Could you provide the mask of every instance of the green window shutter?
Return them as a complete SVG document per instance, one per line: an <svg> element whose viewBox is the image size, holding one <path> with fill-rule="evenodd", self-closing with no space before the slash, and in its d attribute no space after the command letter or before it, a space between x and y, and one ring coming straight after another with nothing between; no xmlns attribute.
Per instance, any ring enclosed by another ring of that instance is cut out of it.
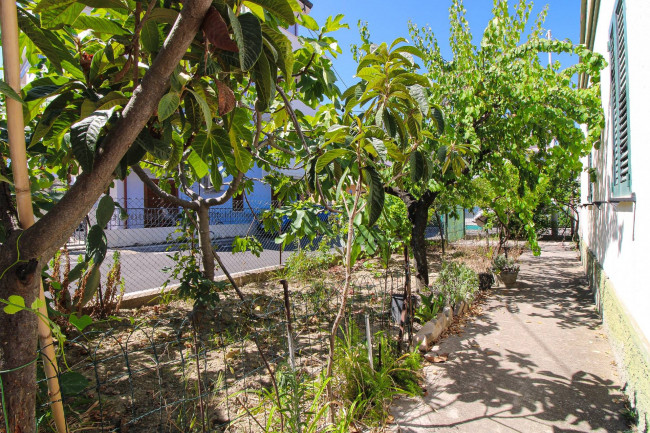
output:
<svg viewBox="0 0 650 433"><path fill-rule="evenodd" d="M613 162L612 193L614 197L626 196L631 194L631 169L630 148L628 67L625 13L625 1L620 0L616 6L610 32L610 74L611 82L610 99L612 111L611 115L613 134Z"/></svg>

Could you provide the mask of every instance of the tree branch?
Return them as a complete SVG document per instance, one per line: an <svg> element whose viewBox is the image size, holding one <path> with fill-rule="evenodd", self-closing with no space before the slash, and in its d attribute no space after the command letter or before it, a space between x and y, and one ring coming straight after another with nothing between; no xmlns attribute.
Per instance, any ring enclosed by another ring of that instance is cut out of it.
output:
<svg viewBox="0 0 650 433"><path fill-rule="evenodd" d="M215 198L206 199L205 201L208 206L215 206L223 204L227 202L233 195L239 186L244 177L244 173L240 171L233 179L226 191L220 196Z"/></svg>
<svg viewBox="0 0 650 433"><path fill-rule="evenodd" d="M199 29L206 13L211 4L211 0L187 0L160 52L134 92L131 98L122 112L122 117L111 130L104 139L104 152L97 157L92 171L82 173L72 187L54 207L22 236L21 250L27 258L39 257L46 262L60 246L64 244L82 219L90 210L99 197L108 187L114 178L114 170L135 139L157 108L158 103L168 87L170 76L184 55Z"/></svg>
<svg viewBox="0 0 650 433"><path fill-rule="evenodd" d="M187 209L198 210L199 204L193 201L187 201L168 193L164 191L150 179L141 167L138 164L131 166L131 167L134 172L147 187L157 195L157 196L166 201L176 205Z"/></svg>

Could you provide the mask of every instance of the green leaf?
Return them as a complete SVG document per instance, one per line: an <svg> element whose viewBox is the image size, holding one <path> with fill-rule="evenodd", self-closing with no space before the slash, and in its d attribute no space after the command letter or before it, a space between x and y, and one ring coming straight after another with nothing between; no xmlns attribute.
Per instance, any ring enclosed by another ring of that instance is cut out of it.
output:
<svg viewBox="0 0 650 433"><path fill-rule="evenodd" d="M109 35L114 35L118 36L131 34L123 26L111 20L94 16L90 16L85 14L80 14L72 24L72 27L76 29L89 29L96 33L101 33Z"/></svg>
<svg viewBox="0 0 650 433"><path fill-rule="evenodd" d="M229 136L235 159L235 164L238 170L245 173L250 169L251 164L252 160L252 156L250 152L242 145L239 139L236 135L234 129L231 129Z"/></svg>
<svg viewBox="0 0 650 433"><path fill-rule="evenodd" d="M442 111L439 107L435 106L434 105L431 109L432 115L437 124L437 129L439 134L442 134L444 131L445 124L443 115Z"/></svg>
<svg viewBox="0 0 650 433"><path fill-rule="evenodd" d="M251 13L245 13L237 17L229 7L228 12L236 43L239 49L240 66L243 71L248 71L253 67L262 53L263 43L261 25L257 17Z"/></svg>
<svg viewBox="0 0 650 433"><path fill-rule="evenodd" d="M58 96L49 103L45 109L30 139L30 146L37 143L39 141L48 133L56 121L76 95L71 92L66 92L63 94Z"/></svg>
<svg viewBox="0 0 650 433"><path fill-rule="evenodd" d="M367 166L363 168L363 173L364 181L368 187L368 193L366 209L368 220L368 226L372 227L381 215L384 205L385 195L382 181L376 170L371 166Z"/></svg>
<svg viewBox="0 0 650 433"><path fill-rule="evenodd" d="M275 89L275 83L272 82L271 71L271 67L266 56L261 55L253 70L253 79L255 83L257 94L256 108L261 111L265 111L269 107L273 93Z"/></svg>
<svg viewBox="0 0 650 433"><path fill-rule="evenodd" d="M92 319L90 316L86 315L80 316L82 317L77 317L75 313L73 313L69 316L69 320L72 325L76 327L79 331L83 331L85 328L92 324Z"/></svg>
<svg viewBox="0 0 650 433"><path fill-rule="evenodd" d="M40 23L43 28L52 29L62 28L65 25L71 25L80 15L84 8L84 4L73 2L54 8L50 8L44 11L40 15Z"/></svg>
<svg viewBox="0 0 650 433"><path fill-rule="evenodd" d="M187 159L188 162L194 171L197 178L202 178L206 176L209 172L209 167L203 160L196 151L193 150L189 155Z"/></svg>
<svg viewBox="0 0 650 433"><path fill-rule="evenodd" d="M0 93L4 94L5 96L14 100L20 103L24 106L26 106L26 104L20 96L20 95L13 90L4 80L0 80Z"/></svg>
<svg viewBox="0 0 650 433"><path fill-rule="evenodd" d="M425 116L427 116L429 111L429 104L426 89L420 85L416 84L408 88L410 96L416 101L419 107L421 113Z"/></svg>
<svg viewBox="0 0 650 433"><path fill-rule="evenodd" d="M155 138L150 134L149 130L146 126L138 136L135 142L143 149L158 159L165 161L171 157L172 150L171 141L167 142L157 138Z"/></svg>
<svg viewBox="0 0 650 433"><path fill-rule="evenodd" d="M315 166L316 173L320 173L330 162L347 154L353 154L353 152L347 149L334 149L326 152L321 156L319 157L317 162Z"/></svg>
<svg viewBox="0 0 650 433"><path fill-rule="evenodd" d="M150 12L147 17L147 20L152 20L160 23L164 23L173 25L178 17L179 12L173 9L163 8L161 7L157 7Z"/></svg>
<svg viewBox="0 0 650 433"><path fill-rule="evenodd" d="M41 28L39 21L20 7L17 10L19 27L32 42L51 63L58 70L64 69L71 73L74 77L81 80L85 79L84 75L79 66L79 62L72 56L64 44L55 33L49 30Z"/></svg>
<svg viewBox="0 0 650 433"><path fill-rule="evenodd" d="M103 228L98 225L93 225L88 232L87 236L86 253L86 261L88 262L92 260L94 266L99 266L103 261L106 255L107 249L107 240Z"/></svg>
<svg viewBox="0 0 650 433"><path fill-rule="evenodd" d="M95 112L90 116L71 126L70 131L70 140L72 149L75 156L79 162L83 170L87 172L91 172L93 167L97 141L101 130L112 114L112 110L100 110Z"/></svg>
<svg viewBox="0 0 650 433"><path fill-rule="evenodd" d="M40 308L45 306L45 304L40 298L36 298L32 303L30 308L33 310L39 310Z"/></svg>
<svg viewBox="0 0 650 433"><path fill-rule="evenodd" d="M161 123L166 119L170 117L177 109L180 103L180 98L177 92L169 92L163 96L159 102L158 107L158 118Z"/></svg>
<svg viewBox="0 0 650 433"><path fill-rule="evenodd" d="M249 2L254 3L259 5L276 16L282 19L287 22L287 24L291 25L295 24L295 16L290 4L287 0L248 0Z"/></svg>
<svg viewBox="0 0 650 433"><path fill-rule="evenodd" d="M411 153L409 158L410 162L410 177L413 182L417 182L425 177L425 168L426 166L423 154L420 151L416 150Z"/></svg>
<svg viewBox="0 0 650 433"><path fill-rule="evenodd" d="M265 24L262 27L264 34L271 42L278 52L278 58L277 63L285 77L290 77L293 73L294 58L292 45L290 40L284 34Z"/></svg>
<svg viewBox="0 0 650 433"><path fill-rule="evenodd" d="M190 89L186 89L193 95L195 100L198 104L203 114L206 125L206 128L209 132L212 128L212 113L208 104L204 98L196 92Z"/></svg>
<svg viewBox="0 0 650 433"><path fill-rule="evenodd" d="M0 182L4 182L9 184L12 185L14 184L6 177L0 174Z"/></svg>
<svg viewBox="0 0 650 433"><path fill-rule="evenodd" d="M95 263L90 269L86 280L86 284L84 288L81 303L81 307L85 306L88 302L90 302L95 295L100 284L101 280L100 263Z"/></svg>
<svg viewBox="0 0 650 433"><path fill-rule="evenodd" d="M160 44L160 35L157 23L152 20L147 20L142 27L140 40L145 51L150 53L154 53L158 52Z"/></svg>
<svg viewBox="0 0 650 433"><path fill-rule="evenodd" d="M103 228L109 223L113 215L115 209L115 205L112 197L108 195L104 195L100 200L97 207L96 214L97 225Z"/></svg>
<svg viewBox="0 0 650 433"><path fill-rule="evenodd" d="M80 278L83 273L87 267L88 263L84 261L83 261L79 263L69 272L68 277L68 281L71 282L75 281Z"/></svg>
<svg viewBox="0 0 650 433"><path fill-rule="evenodd" d="M10 295L8 299L8 305L5 306L3 310L6 314L14 314L25 309L25 301L23 297L16 295Z"/></svg>

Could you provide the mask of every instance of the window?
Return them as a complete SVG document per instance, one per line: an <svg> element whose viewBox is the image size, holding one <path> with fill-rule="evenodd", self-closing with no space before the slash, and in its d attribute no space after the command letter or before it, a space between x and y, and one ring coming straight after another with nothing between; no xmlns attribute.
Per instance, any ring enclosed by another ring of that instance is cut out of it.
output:
<svg viewBox="0 0 650 433"><path fill-rule="evenodd" d="M612 193L614 197L626 196L631 194L630 140L628 87L628 63L625 18L625 5L624 0L619 0L616 6L611 26L609 46L610 56L610 68L611 88L610 93L612 132L613 130L613 158Z"/></svg>
<svg viewBox="0 0 650 433"><path fill-rule="evenodd" d="M233 211L243 211L244 209L243 193L233 195L232 200Z"/></svg>

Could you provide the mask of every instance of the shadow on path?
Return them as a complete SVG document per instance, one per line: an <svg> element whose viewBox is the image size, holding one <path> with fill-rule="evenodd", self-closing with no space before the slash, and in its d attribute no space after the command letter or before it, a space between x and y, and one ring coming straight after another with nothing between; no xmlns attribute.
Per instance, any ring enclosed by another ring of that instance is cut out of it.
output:
<svg viewBox="0 0 650 433"><path fill-rule="evenodd" d="M616 432L628 429L619 414L623 407L609 345L603 333L575 252L555 243L542 243L542 257L534 257L529 253L522 256L520 278L516 287L511 289L496 288L484 306L482 315L473 319L461 335L448 337L435 351L449 353L449 362L425 367L427 394L424 398L396 400L392 410L400 432L425 432L443 430L471 432L566 432L589 431Z"/></svg>

